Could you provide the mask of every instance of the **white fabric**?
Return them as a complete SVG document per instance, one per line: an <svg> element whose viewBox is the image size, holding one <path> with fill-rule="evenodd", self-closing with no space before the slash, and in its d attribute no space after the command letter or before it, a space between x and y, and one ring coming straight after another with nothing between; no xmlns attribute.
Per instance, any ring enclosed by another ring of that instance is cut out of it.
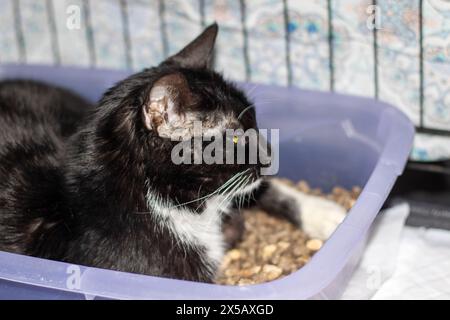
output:
<svg viewBox="0 0 450 320"><path fill-rule="evenodd" d="M404 226L404 222L409 212L409 205L403 204L385 211L377 220L366 249L361 261L342 297L344 299L450 299L450 232L443 230L419 228Z"/></svg>

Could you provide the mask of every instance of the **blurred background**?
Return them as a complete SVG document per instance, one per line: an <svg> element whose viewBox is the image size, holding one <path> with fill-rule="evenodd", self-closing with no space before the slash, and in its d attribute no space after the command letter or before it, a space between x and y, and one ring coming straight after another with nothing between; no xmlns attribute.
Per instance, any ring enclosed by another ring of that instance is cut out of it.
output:
<svg viewBox="0 0 450 320"><path fill-rule="evenodd" d="M379 297L413 296L416 289L424 296L450 297L449 287L450 239L449 232L439 233L403 228L404 219L409 226L450 229L450 0L319 0L313 1L285 0L18 0L0 0L0 64L15 63L65 65L98 68L137 70L155 65L181 48L211 22L218 21L220 28L216 56L216 69L232 80L265 83L372 97L388 102L402 110L416 126L417 133L405 174L398 181L386 206L406 200L409 204L406 214L391 215L398 225L398 232L390 233L392 242L382 244L396 246L395 256L402 264L383 274L395 273L383 294L378 292ZM409 268L425 255L429 255L417 274ZM346 297L362 297L357 289ZM379 238L386 238L386 229L380 228ZM430 269L435 276L430 279L425 278ZM397 224L387 219L384 226ZM422 284L413 288L410 282ZM442 267L436 270L437 261Z"/></svg>

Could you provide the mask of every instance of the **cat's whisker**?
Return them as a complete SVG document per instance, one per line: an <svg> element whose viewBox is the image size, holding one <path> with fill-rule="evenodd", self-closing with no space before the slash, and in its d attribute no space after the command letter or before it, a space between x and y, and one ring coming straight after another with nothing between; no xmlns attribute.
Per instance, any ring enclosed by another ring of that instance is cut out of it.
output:
<svg viewBox="0 0 450 320"><path fill-rule="evenodd" d="M183 203L177 203L176 205L168 206L169 210L175 208L188 204L203 200L196 209L197 209L213 196L222 193L224 196L224 198L218 206L219 209L227 200L234 195L241 186L245 184L245 181L249 181L247 180L245 174L251 169L246 169L246 170L239 172L234 175L229 179L222 185L214 191L202 197L199 197L193 200L188 201ZM141 212L135 211L134 214L151 214L151 211L145 211ZM161 202L160 195L157 195L159 201ZM200 191L201 185L199 189Z"/></svg>
<svg viewBox="0 0 450 320"><path fill-rule="evenodd" d="M230 185L233 181L237 179L237 175L236 177L232 177L232 179L230 179L223 185L211 193L203 197L200 197L191 201L183 203L184 204L178 204L178 206L194 202L201 200L204 200L196 207L196 211L197 210L207 201L212 197L215 195L219 194L223 189L226 186Z"/></svg>
<svg viewBox="0 0 450 320"><path fill-rule="evenodd" d="M238 198L236 199L239 210L241 206L240 200L241 196L240 194L239 196L239 192L243 190L248 184L248 182L250 178L250 176L247 176L242 178L240 183L238 187L234 190L232 195L229 195L233 197L237 194L238 194Z"/></svg>
<svg viewBox="0 0 450 320"><path fill-rule="evenodd" d="M243 205L248 204L251 200L251 199L255 200L255 195L252 189L250 192L244 193L242 195L243 201L242 203ZM257 179L250 177L249 178L247 182L247 186L253 184Z"/></svg>
<svg viewBox="0 0 450 320"><path fill-rule="evenodd" d="M235 181L234 183L225 190L223 194L224 198L221 202L220 202L218 207L221 207L223 203L229 199L231 195L233 195L235 191L240 185L243 179L243 178L241 175L240 178L236 180Z"/></svg>
<svg viewBox="0 0 450 320"><path fill-rule="evenodd" d="M247 205L249 205L251 200L255 200L255 196L253 190L247 194L246 195L246 199ZM250 183L251 184L253 184L256 180L257 179L253 179Z"/></svg>
<svg viewBox="0 0 450 320"><path fill-rule="evenodd" d="M228 185L235 180L249 171L251 169L247 169L245 170L240 172L236 174L231 178L225 182L222 186L217 189L221 191L222 190Z"/></svg>
<svg viewBox="0 0 450 320"><path fill-rule="evenodd" d="M240 211L241 205L240 201L241 197L239 193L239 190L242 188L239 188L236 193L237 193L237 200L236 198L238 208ZM241 184L244 185L245 185L245 181Z"/></svg>
<svg viewBox="0 0 450 320"><path fill-rule="evenodd" d="M245 194L246 193L243 193L239 195L239 207L241 211L242 208L244 203L243 201ZM241 191L245 188L244 187L248 185L249 180L251 180L251 177L249 176L248 175L245 181L244 186Z"/></svg>
<svg viewBox="0 0 450 320"><path fill-rule="evenodd" d="M231 198L235 195L236 190L241 186L244 179L244 176L241 175L238 180L235 181L232 186L231 186L223 193L224 199L219 203L218 207L220 207L221 208L223 204L227 202Z"/></svg>
<svg viewBox="0 0 450 320"><path fill-rule="evenodd" d="M216 192L212 192L214 193L211 193L202 197L182 203L180 203L176 205L169 207L169 209L175 208L186 205L187 204L193 203L203 199L209 198Z"/></svg>
<svg viewBox="0 0 450 320"><path fill-rule="evenodd" d="M175 208L188 204L196 202L202 200L207 200L213 196L220 193L223 189L224 188L231 184L232 182L247 172L250 169L248 169L234 175L233 177L228 180L220 187L214 191L202 197L197 198L193 200L188 201L183 203L180 203L176 205L171 207L171 208Z"/></svg>
<svg viewBox="0 0 450 320"><path fill-rule="evenodd" d="M233 184L237 183L238 180L241 179L244 174L248 172L249 169L246 170L241 172L237 175L236 180L235 178L233 182L232 182ZM222 191L226 192L226 190L230 189L228 188L224 189L223 187L221 190L222 193ZM230 186L231 184L231 183L229 184Z"/></svg>
<svg viewBox="0 0 450 320"><path fill-rule="evenodd" d="M253 105L257 106L259 105L263 105L279 102L284 100L281 99L276 99L278 100L264 101L259 101Z"/></svg>
<svg viewBox="0 0 450 320"><path fill-rule="evenodd" d="M229 201L233 198L236 193L237 190L243 185L245 176L240 178L239 182L235 183L235 185L226 195L224 199L220 202L218 206L217 205L218 210L223 211L222 208L223 205L228 204Z"/></svg>
<svg viewBox="0 0 450 320"><path fill-rule="evenodd" d="M255 106L256 105L252 104L247 107L238 115L237 120L240 120L241 118L245 113L247 111L255 107Z"/></svg>
<svg viewBox="0 0 450 320"><path fill-rule="evenodd" d="M200 197L200 192L205 182L204 182L200 184L197 194L197 198Z"/></svg>
<svg viewBox="0 0 450 320"><path fill-rule="evenodd" d="M258 88L260 84L256 83L258 84L256 84L250 89L246 92L247 96L249 96Z"/></svg>

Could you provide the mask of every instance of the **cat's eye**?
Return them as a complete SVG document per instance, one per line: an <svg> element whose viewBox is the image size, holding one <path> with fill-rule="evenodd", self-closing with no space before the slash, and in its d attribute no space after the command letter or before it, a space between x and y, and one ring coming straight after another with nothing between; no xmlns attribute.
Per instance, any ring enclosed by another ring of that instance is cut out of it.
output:
<svg viewBox="0 0 450 320"><path fill-rule="evenodd" d="M236 144L238 143L239 139L240 138L236 135L234 135L232 141L233 139L233 143Z"/></svg>

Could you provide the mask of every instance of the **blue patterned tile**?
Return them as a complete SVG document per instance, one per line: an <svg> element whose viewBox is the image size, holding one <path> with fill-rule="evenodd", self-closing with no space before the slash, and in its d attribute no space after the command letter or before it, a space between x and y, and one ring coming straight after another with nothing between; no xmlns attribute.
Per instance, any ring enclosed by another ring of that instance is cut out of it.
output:
<svg viewBox="0 0 450 320"><path fill-rule="evenodd" d="M430 0L424 2L424 90L424 125L429 128L450 130L450 28L450 1Z"/></svg>
<svg viewBox="0 0 450 320"><path fill-rule="evenodd" d="M54 58L52 48L51 38L46 5L46 1L25 0L21 0L20 3L22 26L24 36L26 51L26 61L29 63L33 63L54 64Z"/></svg>
<svg viewBox="0 0 450 320"><path fill-rule="evenodd" d="M95 47L96 65L97 67L108 68L118 68L122 69L126 67L126 62L125 45L123 39L123 30L121 8L118 0L90 0L89 2Z"/></svg>
<svg viewBox="0 0 450 320"><path fill-rule="evenodd" d="M246 64L240 0L127 0L130 48L126 51L119 0L50 0L56 25L57 48L53 47L46 0L20 0L25 53L28 63L54 63L58 52L63 65L91 66L94 60L97 67L126 68L129 61L134 69L141 69L159 63L166 55L175 53L201 32L200 4L204 2L204 17L206 24L216 20L222 28L217 43L216 67L228 78L243 81L246 77ZM420 93L419 0L378 0L381 17L381 29L377 31L378 47L377 53L378 61L377 73L374 72L373 32L367 26L367 9L372 0L330 0L333 19L334 87L336 91L360 95L373 96L376 90L375 80L378 75L378 97L402 109L418 126L420 122ZM290 74L294 85L304 88L326 90L330 89L330 77L327 0L309 1L286 0L289 20L286 25L283 0L244 0L246 7L246 25L248 32L248 65L252 81L286 85ZM450 2L446 0L423 0L423 45L424 125L428 128L450 130ZM15 29L13 0L1 0L0 5L0 62L15 62L20 60L21 52ZM423 160L449 156L448 150L437 146L444 143L440 137L427 136L416 140L412 156ZM80 15L80 28L70 28L71 9L78 9ZM83 10L83 3L89 3L93 29L89 32ZM285 38L286 26L290 36L290 71L288 65ZM161 23L165 21L166 41L162 40ZM159 11L161 2L165 8L163 16ZM89 46L91 34L95 46Z"/></svg>
<svg viewBox="0 0 450 320"><path fill-rule="evenodd" d="M243 81L246 77L246 71L244 55L244 41L241 20L240 4L239 1L213 0L205 0L205 18L207 25L215 21L219 24L220 30L216 45L216 69L224 74L228 78Z"/></svg>
<svg viewBox="0 0 450 320"><path fill-rule="evenodd" d="M381 28L378 32L378 49L379 95L380 99L389 102L398 107L417 125L420 123L420 67L419 54L420 50L419 39L419 0L379 0L378 5L380 6L381 20Z"/></svg>
<svg viewBox="0 0 450 320"><path fill-rule="evenodd" d="M161 23L158 6L158 1L152 0L134 0L127 2L128 8L129 30L131 46L131 53L134 69L138 70L159 64L164 59L163 47L160 27Z"/></svg>
<svg viewBox="0 0 450 320"><path fill-rule="evenodd" d="M375 92L374 77L374 67L373 32L367 25L369 14L367 13L368 7L372 4L372 0L332 0L333 30L334 69L335 89L338 92L367 96L374 96Z"/></svg>
<svg viewBox="0 0 450 320"><path fill-rule="evenodd" d="M3 30L0 33L0 62L4 63L13 62L19 62L19 55L17 41L15 34L14 23L14 17L13 10L12 1L0 1L0 10L1 14L0 25L0 30Z"/></svg>
<svg viewBox="0 0 450 320"><path fill-rule="evenodd" d="M172 55L182 49L187 43L189 41L195 38L202 30L200 12L200 4L199 0L164 0L165 10L165 18L167 30L169 55Z"/></svg>
<svg viewBox="0 0 450 320"><path fill-rule="evenodd" d="M413 148L410 158L416 161L440 161L450 159L450 137L418 133L415 137L414 141Z"/></svg>
<svg viewBox="0 0 450 320"><path fill-rule="evenodd" d="M303 88L323 90L330 90L330 84L329 48L328 37L327 0L311 1L288 1L290 23L289 28L291 36L291 60L293 79L293 84Z"/></svg>
<svg viewBox="0 0 450 320"><path fill-rule="evenodd" d="M284 39L285 35L285 22L282 2L275 0L254 0L250 1L246 1L246 22L248 30L249 56L251 71L251 80L257 82L284 85L288 84L287 83L286 48Z"/></svg>
<svg viewBox="0 0 450 320"><path fill-rule="evenodd" d="M65 65L73 65L88 66L90 62L89 50L86 35L86 27L83 15L83 0L54 0L52 1L54 9L59 47L59 51L61 55L61 62ZM76 24L76 20L71 19L76 16L79 11L81 15L81 23L79 29Z"/></svg>

